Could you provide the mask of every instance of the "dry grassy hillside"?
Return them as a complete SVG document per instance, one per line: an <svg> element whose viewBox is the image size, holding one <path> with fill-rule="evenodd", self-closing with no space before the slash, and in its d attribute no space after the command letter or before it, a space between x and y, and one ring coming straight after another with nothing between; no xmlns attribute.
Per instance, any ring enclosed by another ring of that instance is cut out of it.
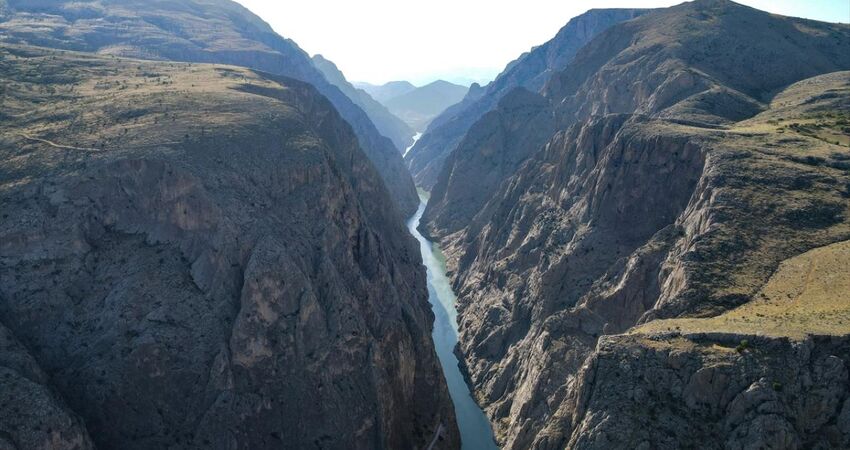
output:
<svg viewBox="0 0 850 450"><path fill-rule="evenodd" d="M297 79L311 84L327 97L341 115L354 129L361 147L381 175L403 216L412 215L419 203L412 180L397 149L390 140L381 135L365 113L341 91L326 80L307 55L296 43L279 35L264 21L239 4L231 0L9 0L4 13L0 15L0 42L30 45L142 59L225 64L246 67Z"/></svg>
<svg viewBox="0 0 850 450"><path fill-rule="evenodd" d="M777 197L781 196L788 226L795 228L807 224L804 242L794 243L795 231L776 233L763 227L755 229L752 235L734 237L744 242L764 242L752 246L748 258L755 261L724 270L732 275L726 289L753 298L748 303L709 319L678 319L654 321L638 328L637 332L650 332L672 329L688 332L694 331L783 336L801 339L808 335L850 335L850 299L847 288L850 273L842 269L848 264L847 241L840 241L842 236L850 237L850 226L847 222L850 193L850 143L850 72L837 72L796 83L776 96L766 111L751 119L739 123L724 132L724 146L754 149L762 154L760 166L751 168L775 173L777 165L784 166L786 178L776 178L776 183L789 183L790 192L751 192L753 206L760 205L764 208L777 208ZM776 257L763 253L785 247L790 256L776 266ZM757 269L766 259L773 262L768 270L776 269L765 284L764 269ZM767 221L772 213L753 211L753 220ZM802 253L798 249L818 247Z"/></svg>

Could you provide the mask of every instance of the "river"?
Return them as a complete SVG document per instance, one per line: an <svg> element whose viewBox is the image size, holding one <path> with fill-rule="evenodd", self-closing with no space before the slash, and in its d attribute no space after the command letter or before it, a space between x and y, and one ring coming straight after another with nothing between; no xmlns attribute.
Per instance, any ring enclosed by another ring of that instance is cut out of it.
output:
<svg viewBox="0 0 850 450"><path fill-rule="evenodd" d="M455 308L456 299L446 274L445 259L439 247L422 236L417 229L425 207L426 198L420 193L421 202L417 212L407 223L409 231L419 242L424 265L426 266L429 301L436 316L432 336L436 351L446 379L450 395L453 402L461 437L463 450L484 450L497 449L489 422L481 409L474 400L458 366L458 360L453 351L458 341L457 312Z"/></svg>
<svg viewBox="0 0 850 450"><path fill-rule="evenodd" d="M413 142L407 147L403 153L403 157L407 157L406 156L415 145L417 141L421 138L422 134L421 132L417 132L413 137Z"/></svg>

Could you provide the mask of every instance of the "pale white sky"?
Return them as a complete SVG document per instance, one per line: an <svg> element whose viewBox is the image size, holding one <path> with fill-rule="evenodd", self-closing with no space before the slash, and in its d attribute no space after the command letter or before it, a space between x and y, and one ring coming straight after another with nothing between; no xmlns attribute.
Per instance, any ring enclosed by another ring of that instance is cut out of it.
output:
<svg viewBox="0 0 850 450"><path fill-rule="evenodd" d="M505 65L525 51L550 39L571 18L592 8L627 7L657 7L678 4L680 0L392 0L236 0L266 20L280 34L295 41L303 49L312 55L319 53L336 63L350 81L363 81L378 83L394 80L407 80L420 85L440 78L452 80L465 77L488 80L500 72ZM850 22L850 0L738 0L744 4L775 13L835 22Z"/></svg>

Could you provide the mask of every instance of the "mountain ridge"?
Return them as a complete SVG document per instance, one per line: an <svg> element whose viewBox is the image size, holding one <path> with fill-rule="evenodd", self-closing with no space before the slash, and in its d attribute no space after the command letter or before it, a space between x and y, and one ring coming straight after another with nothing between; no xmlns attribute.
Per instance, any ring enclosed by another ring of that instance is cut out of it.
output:
<svg viewBox="0 0 850 450"><path fill-rule="evenodd" d="M371 97L365 90L357 88L347 81L344 75L333 62L328 60L319 54L312 56L313 62L329 82L337 87L366 112L381 134L391 139L400 152L412 145L414 132L407 124L393 114L383 105Z"/></svg>
<svg viewBox="0 0 850 450"><path fill-rule="evenodd" d="M9 10L0 25L0 38L5 42L137 58L240 65L294 78L313 84L329 99L356 131L362 146L388 186L402 216L407 217L416 210L418 203L415 187L394 144L379 133L366 114L335 86L329 83L313 64L309 56L292 41L275 33L267 23L237 3L230 0L182 0L178 2L163 0L145 1L143 5L137 0L121 0L82 2L67 0L24 1L16 0L7 2Z"/></svg>
<svg viewBox="0 0 850 450"><path fill-rule="evenodd" d="M847 147L840 136L850 94L850 55L840 51L850 45L850 27L771 15L724 0L690 2L613 25L585 45L562 71L553 75L541 91L553 106L554 131L517 140L541 121L496 109L509 133L486 117L478 121L444 166L421 228L440 241L458 301L461 354L477 396L504 448L600 448L638 443L647 448L744 446L765 441L777 446L816 445L842 449L850 440L850 428L828 431L826 423L837 418L848 393L840 377L823 378L816 388L836 393L836 403L815 397L824 414L815 417L794 406L794 396L814 395L808 387L791 383L792 375L773 374L788 348L779 338L759 338L760 358L745 350L735 351L731 340L755 342L749 333L723 333L693 319L718 316L749 304L784 262L808 250L848 240ZM481 205L481 199L453 205L452 200L473 192L462 180L488 180L487 173L475 169L496 160L491 151L527 158L502 162L506 175L495 190L481 189L485 203L473 212L462 207ZM756 412L773 377L790 391L768 396L780 406L775 417ZM834 351L844 365L849 359L843 331L835 336L835 345L800 342L814 353ZM806 374L810 363L823 371L830 361L788 356L788 373ZM716 386L728 396L714 403L711 383L700 377L715 373L737 381ZM653 392L642 396L617 395L617 376L636 392ZM650 383L653 373L663 373L670 382ZM732 403L745 412L724 414ZM476 141L489 133L502 139ZM653 415L639 412L648 406L658 411ZM712 366L721 358L730 369ZM779 97L788 99L779 113Z"/></svg>
<svg viewBox="0 0 850 450"><path fill-rule="evenodd" d="M379 102L383 103L390 99L414 90L418 87L407 81L391 81L381 85L377 85L365 82L355 82L354 85L359 88L363 89Z"/></svg>
<svg viewBox="0 0 850 450"><path fill-rule="evenodd" d="M396 115L404 120L413 128L418 131L423 131L432 119L447 108L463 99L468 90L467 87L441 80L437 80L425 85L389 98L383 101L387 108Z"/></svg>
<svg viewBox="0 0 850 450"><path fill-rule="evenodd" d="M434 119L427 130L405 158L418 186L428 190L433 188L445 160L456 147L474 122L497 105L501 97L515 87L522 87L535 91L539 90L541 83L552 70L559 69L570 60L577 50L593 36L616 23L636 17L647 11L636 9L595 9L573 18L550 40L526 53L507 65L504 71L491 83L480 89L471 89L470 94L461 102ZM560 56L554 58L550 51Z"/></svg>

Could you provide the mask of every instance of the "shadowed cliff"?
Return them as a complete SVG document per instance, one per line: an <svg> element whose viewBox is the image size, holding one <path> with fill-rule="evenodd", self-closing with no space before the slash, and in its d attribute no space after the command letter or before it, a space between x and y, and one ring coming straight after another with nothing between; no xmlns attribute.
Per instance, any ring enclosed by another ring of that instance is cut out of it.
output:
<svg viewBox="0 0 850 450"><path fill-rule="evenodd" d="M237 67L120 59L30 47L1 45L0 70L4 90L0 131L0 323L0 370L13 376L1 378L0 439L20 448L199 448L277 448L281 446L337 448L424 448L435 438L439 447L454 448L459 444L452 407L430 337L433 315L428 304L424 272L416 246L393 207L385 185L359 145L357 136L323 96L303 82Z"/></svg>

